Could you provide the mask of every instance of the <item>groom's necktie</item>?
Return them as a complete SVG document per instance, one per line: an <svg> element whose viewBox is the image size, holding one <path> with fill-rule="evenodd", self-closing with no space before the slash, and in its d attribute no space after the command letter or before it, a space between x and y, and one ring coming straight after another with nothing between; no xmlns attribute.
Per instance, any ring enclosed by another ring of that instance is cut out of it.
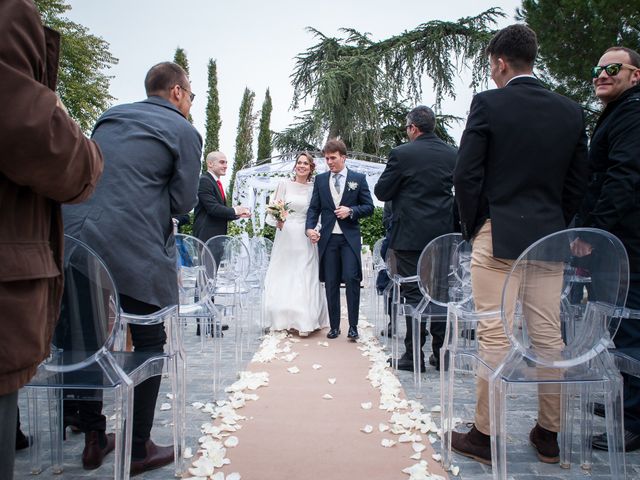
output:
<svg viewBox="0 0 640 480"><path fill-rule="evenodd" d="M341 174L337 173L338 174L334 174L334 186L338 194L342 193L341 192L340 180Z"/></svg>

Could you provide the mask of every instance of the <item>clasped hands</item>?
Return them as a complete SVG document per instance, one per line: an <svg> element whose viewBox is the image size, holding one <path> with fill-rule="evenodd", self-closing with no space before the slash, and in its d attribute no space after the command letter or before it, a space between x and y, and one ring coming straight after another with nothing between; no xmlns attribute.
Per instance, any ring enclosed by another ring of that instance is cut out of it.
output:
<svg viewBox="0 0 640 480"><path fill-rule="evenodd" d="M584 241L579 238L577 238L571 242L570 247L572 255L576 257L583 257L591 255L593 248L590 244Z"/></svg>
<svg viewBox="0 0 640 480"><path fill-rule="evenodd" d="M250 211L247 207L237 206L232 207L234 208L236 215L239 218L248 218L252 215Z"/></svg>

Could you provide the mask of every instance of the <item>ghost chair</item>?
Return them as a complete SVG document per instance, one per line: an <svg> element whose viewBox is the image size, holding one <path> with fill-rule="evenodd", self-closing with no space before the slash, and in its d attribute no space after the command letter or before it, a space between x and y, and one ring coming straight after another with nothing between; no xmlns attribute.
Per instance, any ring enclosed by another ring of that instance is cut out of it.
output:
<svg viewBox="0 0 640 480"><path fill-rule="evenodd" d="M417 306L405 305L405 313L412 317L412 337L414 381L414 386L417 398L422 398L422 377L421 370L424 363L423 358L422 345L423 335L434 322L439 322L444 326L447 319L445 311L449 303L461 304L469 300L471 295L469 264L471 246L468 242L464 241L460 233L450 233L435 238L425 246L419 258L417 268L417 283L422 295L421 302ZM398 338L393 341L398 342Z"/></svg>
<svg viewBox="0 0 640 480"><path fill-rule="evenodd" d="M29 417L29 433L33 440L30 456L32 474L43 471L40 400L46 395L48 403L52 472L61 474L64 470L63 451L64 422L63 417L63 401L81 400L102 402L103 390L113 393L115 430L114 479L128 479L130 468L134 386L139 383L168 369L171 377L174 408L174 432L175 474L183 474L184 425L184 409L179 406L184 400L184 367L180 331L177 325L177 306L162 309L151 316L140 317L121 313L115 284L104 262L85 244L65 234L63 271L65 280L60 316L53 336L50 356L39 366L35 375L26 386ZM149 352L125 352L126 323L155 323L164 321L168 340L165 353Z"/></svg>
<svg viewBox="0 0 640 480"><path fill-rule="evenodd" d="M490 364L486 370L488 383L493 475L495 479L507 479L507 426L508 408L513 398L516 405L521 396L531 396L531 386L536 386L538 391L539 414L538 423L557 421L560 430L559 447L559 462L565 469L571 466L573 417L577 413L580 423L581 467L587 470L591 465L591 441L593 401L596 396L604 399L606 415L606 429L609 442L609 462L612 478L625 478L626 471L623 447L622 378L608 349L612 336L618 327L626 298L629 279L629 267L626 251L617 237L598 229L579 228L561 231L547 236L531 245L515 262L503 288L501 315L504 331L511 345L508 354L497 364ZM593 255L589 270L592 285L591 296L585 287L580 307L565 311L564 293L569 282L573 282L576 246L579 242L590 245L590 253L581 252L581 260ZM543 328L545 320L553 323L553 329ZM560 335L564 323L564 338ZM538 451L539 459L545 456Z"/></svg>

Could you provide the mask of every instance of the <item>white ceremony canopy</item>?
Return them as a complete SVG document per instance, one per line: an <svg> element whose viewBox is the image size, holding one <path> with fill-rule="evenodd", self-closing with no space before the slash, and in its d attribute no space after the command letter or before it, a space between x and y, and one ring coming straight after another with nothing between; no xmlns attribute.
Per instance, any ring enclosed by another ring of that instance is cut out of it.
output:
<svg viewBox="0 0 640 480"><path fill-rule="evenodd" d="M288 178L292 178L295 160L300 153L296 152L274 157L270 161L238 171L235 180L233 198L233 205L240 205L248 207L252 212L253 231L257 232L261 230L264 224L265 216L265 211L269 196L274 192L279 182ZM347 168L366 175L371 194L375 205L382 206L373 193L373 189L385 167L385 159L370 155L349 152L346 164ZM316 173L322 173L328 170L324 157L320 156L315 151L314 156L316 167Z"/></svg>

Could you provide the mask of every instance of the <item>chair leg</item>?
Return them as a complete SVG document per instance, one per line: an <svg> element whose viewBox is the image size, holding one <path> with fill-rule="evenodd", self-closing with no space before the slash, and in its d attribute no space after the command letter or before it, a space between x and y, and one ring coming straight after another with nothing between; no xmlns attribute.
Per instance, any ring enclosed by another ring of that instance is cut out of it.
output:
<svg viewBox="0 0 640 480"><path fill-rule="evenodd" d="M114 480L125 480L129 478L130 472L130 468L132 441L133 398L134 386L130 379L126 379L123 383L114 389L115 419L115 438L114 461Z"/></svg>
<svg viewBox="0 0 640 480"><path fill-rule="evenodd" d="M63 428L62 399L62 389L47 390L49 405L51 449L51 458L52 472L55 474L60 474L64 471L63 450Z"/></svg>
<svg viewBox="0 0 640 480"><path fill-rule="evenodd" d="M506 456L507 448L506 423L507 397L507 388L501 380L500 370L498 370L489 378L489 402L490 416L491 438L492 471L494 480L502 480L507 479L507 460Z"/></svg>
<svg viewBox="0 0 640 480"><path fill-rule="evenodd" d="M611 389L605 392L605 419L607 434L608 452L612 478L626 478L626 469L624 443L624 429L622 393L622 379L619 377L611 381Z"/></svg>
<svg viewBox="0 0 640 480"><path fill-rule="evenodd" d="M422 371L423 363L422 359L421 328L421 312L418 312L412 316L412 344L413 366L414 375L413 376L414 381L415 399L422 399Z"/></svg>
<svg viewBox="0 0 640 480"><path fill-rule="evenodd" d="M440 383L442 430L441 444L442 465L446 471L451 465L452 450L451 449L451 433L453 429L453 406L454 362L455 356L450 351L443 347L441 350L441 360Z"/></svg>
<svg viewBox="0 0 640 480"><path fill-rule="evenodd" d="M173 399L172 401L173 425L174 461L175 477L181 477L185 469L184 448L185 450L185 404L186 400L185 381L185 363L183 353L178 350L170 361L169 366Z"/></svg>
<svg viewBox="0 0 640 480"><path fill-rule="evenodd" d="M43 467L41 455L42 442L40 432L40 423L38 411L38 389L32 388L27 388L26 391L27 395L28 413L28 432L32 442L29 449L30 463L30 470L31 474L35 475L39 474L43 471Z"/></svg>

